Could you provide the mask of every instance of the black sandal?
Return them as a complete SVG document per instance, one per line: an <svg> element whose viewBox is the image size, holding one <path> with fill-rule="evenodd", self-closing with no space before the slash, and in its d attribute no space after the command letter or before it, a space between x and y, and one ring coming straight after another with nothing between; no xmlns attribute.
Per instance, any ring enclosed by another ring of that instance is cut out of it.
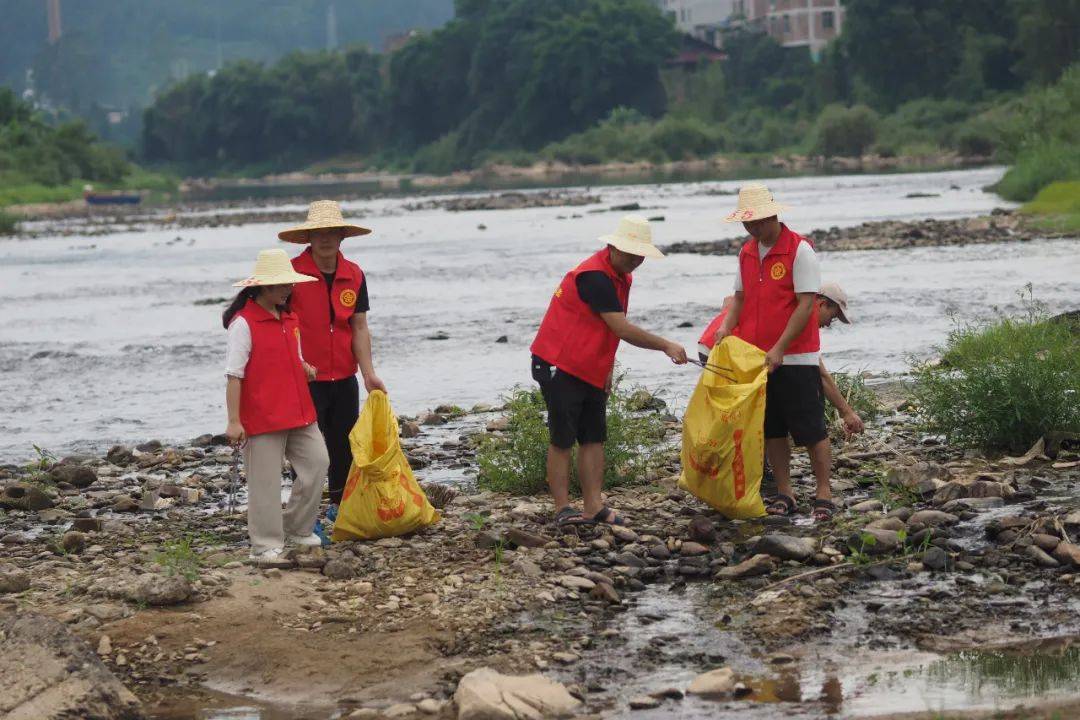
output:
<svg viewBox="0 0 1080 720"><path fill-rule="evenodd" d="M553 520L554 524L558 526L577 526L593 524L590 520L586 519L582 513L570 506L566 506L556 513Z"/></svg>
<svg viewBox="0 0 1080 720"><path fill-rule="evenodd" d="M828 499L815 499L813 505L812 518L817 522L826 522L831 519L838 508L832 500Z"/></svg>
<svg viewBox="0 0 1080 720"><path fill-rule="evenodd" d="M620 526L626 526L625 518L612 509L606 506L603 506L593 517L589 522L594 524L601 523Z"/></svg>
<svg viewBox="0 0 1080 720"><path fill-rule="evenodd" d="M767 499L766 513L773 516L790 516L794 514L796 510L796 502L792 497L781 493L779 493Z"/></svg>

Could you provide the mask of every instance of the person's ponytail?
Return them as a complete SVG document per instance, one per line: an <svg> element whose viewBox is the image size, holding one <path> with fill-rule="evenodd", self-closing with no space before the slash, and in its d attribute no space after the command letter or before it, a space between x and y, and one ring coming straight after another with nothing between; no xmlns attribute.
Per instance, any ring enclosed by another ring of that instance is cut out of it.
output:
<svg viewBox="0 0 1080 720"><path fill-rule="evenodd" d="M240 291L223 313L222 319L224 329L228 328L236 314L247 304L248 300L254 300L258 294L259 288L257 286L244 288Z"/></svg>

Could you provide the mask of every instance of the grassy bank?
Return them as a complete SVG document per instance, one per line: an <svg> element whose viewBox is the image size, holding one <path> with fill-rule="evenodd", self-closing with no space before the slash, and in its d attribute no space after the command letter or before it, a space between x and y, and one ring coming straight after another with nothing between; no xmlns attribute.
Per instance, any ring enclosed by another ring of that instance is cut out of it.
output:
<svg viewBox="0 0 1080 720"><path fill-rule="evenodd" d="M1036 226L1049 232L1062 233L1080 232L1080 181L1056 182L1042 189L1033 200L1022 207L1021 212L1032 217L1032 221Z"/></svg>

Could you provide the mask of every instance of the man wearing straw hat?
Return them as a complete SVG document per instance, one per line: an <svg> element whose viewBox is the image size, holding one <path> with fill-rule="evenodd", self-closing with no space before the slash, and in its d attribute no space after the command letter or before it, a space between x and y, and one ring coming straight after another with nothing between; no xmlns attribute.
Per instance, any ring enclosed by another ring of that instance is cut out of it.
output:
<svg viewBox="0 0 1080 720"><path fill-rule="evenodd" d="M640 348L662 351L678 365L688 362L684 347L630 324L626 316L633 271L648 257L661 259L664 255L654 246L648 220L631 214L621 219L616 233L599 238L607 245L566 274L554 294L531 348L533 377L539 384L548 412L549 444L547 459L547 480L556 508L555 522L561 525L604 523L623 526L625 519L602 503L607 396L610 391L617 347L622 339ZM570 507L569 480L572 446L578 442L578 476L582 490L584 513Z"/></svg>
<svg viewBox="0 0 1080 720"><path fill-rule="evenodd" d="M740 188L738 208L724 219L728 222L741 222L751 237L739 253L739 271L736 275L734 299L716 335L717 341L732 333L766 352L765 360L770 376L766 387L765 450L777 482L777 494L768 500L767 513L774 515L790 515L797 509L790 480L790 436L795 444L807 447L817 484L813 513L815 520L828 520L835 510L830 488L831 452L825 420L820 354L818 306L815 302L821 289L820 268L812 244L779 221L778 214L783 209L764 185L754 183Z"/></svg>
<svg viewBox="0 0 1080 720"><path fill-rule="evenodd" d="M279 239L309 246L291 262L296 271L314 277L316 282L295 286L291 304L300 321L304 358L317 372L309 387L330 458L328 477L331 504L326 517L334 521L352 459L348 436L359 415L359 392L356 374L358 366L367 391L387 389L373 369L370 334L366 315L369 310L368 288L365 274L357 264L346 259L339 249L344 238L369 234L371 230L345 222L338 203L329 199L310 203L307 222L279 233Z"/></svg>
<svg viewBox="0 0 1080 720"><path fill-rule="evenodd" d="M838 319L845 324L851 323L846 294L837 282L823 283L815 301L819 328L829 328L834 320ZM838 410L845 432L849 436L861 433L865 430L863 421L841 392L834 379L821 360L819 366L824 397ZM734 300L734 296L726 296L723 301L721 311L706 328L699 340L698 356L702 363L707 362L709 352L717 341L717 331L723 323ZM775 480L767 458L764 464L763 492L766 487L775 489Z"/></svg>

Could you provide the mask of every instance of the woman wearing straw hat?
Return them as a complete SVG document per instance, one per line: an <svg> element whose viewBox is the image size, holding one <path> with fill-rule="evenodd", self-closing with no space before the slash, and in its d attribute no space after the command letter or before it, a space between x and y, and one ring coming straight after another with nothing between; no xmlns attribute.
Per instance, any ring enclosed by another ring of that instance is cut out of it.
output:
<svg viewBox="0 0 1080 720"><path fill-rule="evenodd" d="M280 240L309 246L291 262L296 271L311 276L316 281L297 288L292 297L292 308L299 318L305 358L315 367L317 375L309 387L330 459L328 479L330 500L327 516L333 522L342 496L352 459L348 436L359 415L359 390L356 374L358 366L367 392L387 389L373 369L370 332L367 321L369 302L366 276L357 264L346 259L339 249L344 238L370 234L370 230L345 221L338 203L327 199L310 203L307 222L279 233Z"/></svg>
<svg viewBox="0 0 1080 720"><path fill-rule="evenodd" d="M315 424L316 416L306 381L315 373L303 360L297 318L288 309L289 296L296 284L313 282L315 278L295 272L282 249L260 251L252 276L234 285L243 288L223 314L223 323L228 331L226 367L227 438L234 444L243 445L248 486L248 527L253 563L266 566L288 564L284 555L285 542L306 546L319 546L320 538L310 532L318 511L322 481L329 463L326 447ZM283 459L288 458L297 474L284 514L281 505L281 474Z"/></svg>
<svg viewBox="0 0 1080 720"><path fill-rule="evenodd" d="M766 389L765 439L767 456L777 482L777 494L768 500L767 513L775 515L790 515L797 509L790 480L790 435L795 444L807 447L817 484L813 513L815 520L828 520L835 510L830 487L831 453L824 415L824 403L820 363L819 323L815 301L821 288L820 268L812 244L779 221L778 213L786 207L778 204L764 185L754 183L740 189L737 209L724 219L728 222L741 222L751 237L741 248L733 302L716 335L716 342L732 333L766 352L766 364L770 374Z"/></svg>
<svg viewBox="0 0 1080 720"><path fill-rule="evenodd" d="M622 218L615 233L599 238L607 245L568 273L554 293L531 348L533 378L539 383L548 412L549 444L547 459L547 480L556 508L555 522L561 525L594 523L625 524L623 517L602 503L607 396L611 386L616 353L620 339L638 347L662 351L679 365L687 362L685 349L673 342L643 330L625 319L633 271L647 258L663 258L663 254L653 244L650 226L646 218L630 215ZM584 514L571 507L569 497L569 476L572 446L578 442L578 474L583 496Z"/></svg>

